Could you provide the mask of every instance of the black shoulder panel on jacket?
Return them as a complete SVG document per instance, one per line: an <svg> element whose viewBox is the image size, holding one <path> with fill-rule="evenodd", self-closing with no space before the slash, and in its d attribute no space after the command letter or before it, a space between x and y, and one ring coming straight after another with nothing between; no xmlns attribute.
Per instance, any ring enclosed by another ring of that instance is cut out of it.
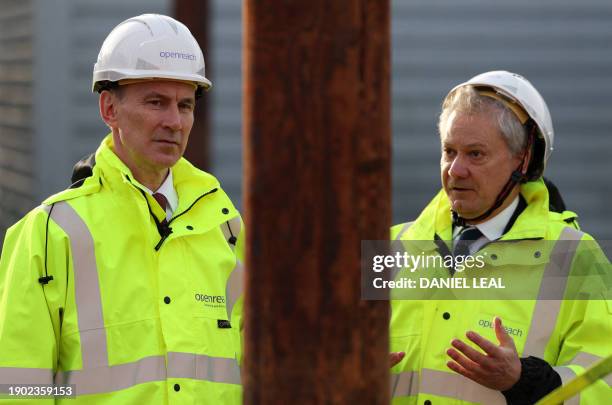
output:
<svg viewBox="0 0 612 405"><path fill-rule="evenodd" d="M95 165L95 153L86 156L79 161L74 165L71 180L72 186L71 184L70 188L77 188L81 186L84 182L86 178L92 176L93 172L93 168Z"/></svg>
<svg viewBox="0 0 612 405"><path fill-rule="evenodd" d="M560 193L556 185L553 184L551 180L550 180L545 177L543 177L544 182L548 190L549 198L549 210L553 212L561 213L566 210L566 206Z"/></svg>

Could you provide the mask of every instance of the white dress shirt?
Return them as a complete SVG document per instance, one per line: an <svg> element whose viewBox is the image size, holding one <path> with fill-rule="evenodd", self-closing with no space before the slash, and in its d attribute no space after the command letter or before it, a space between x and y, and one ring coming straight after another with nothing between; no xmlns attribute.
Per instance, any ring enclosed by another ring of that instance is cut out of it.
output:
<svg viewBox="0 0 612 405"><path fill-rule="evenodd" d="M514 213L519 203L519 198L517 195L514 200L502 211L491 219L476 225L468 225L465 227L456 227L453 232L453 247L461 232L464 228L471 227L475 227L484 235L472 243L469 247L470 254L476 252L487 243L499 239L503 234L503 232Z"/></svg>

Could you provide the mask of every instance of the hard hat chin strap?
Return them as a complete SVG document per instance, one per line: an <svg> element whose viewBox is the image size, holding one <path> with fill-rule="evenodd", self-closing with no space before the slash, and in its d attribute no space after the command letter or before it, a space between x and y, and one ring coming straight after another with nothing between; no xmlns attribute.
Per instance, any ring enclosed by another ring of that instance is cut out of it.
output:
<svg viewBox="0 0 612 405"><path fill-rule="evenodd" d="M482 214L473 218L465 218L460 216L455 210L451 208L453 226L465 227L468 221L480 221L487 218L497 209L501 206L517 184L522 184L528 181L527 173L529 165L527 158L534 142L536 126L532 126L528 135L527 144L520 165L514 170L497 197L494 204L486 211Z"/></svg>

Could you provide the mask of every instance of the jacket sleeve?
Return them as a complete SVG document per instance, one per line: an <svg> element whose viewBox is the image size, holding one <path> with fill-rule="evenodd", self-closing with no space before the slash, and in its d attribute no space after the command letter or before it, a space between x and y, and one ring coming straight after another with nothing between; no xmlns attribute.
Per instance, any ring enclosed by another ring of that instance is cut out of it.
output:
<svg viewBox="0 0 612 405"><path fill-rule="evenodd" d="M58 345L60 329L60 304L66 293L61 291L61 276L45 285L40 283L39 278L45 275L45 237L47 226L47 214L42 208L37 208L8 230L0 258L0 380L3 385L0 403L12 402L16 399L8 397L8 385L38 384L52 384L58 361ZM47 266L50 275L56 270L66 266L66 256L57 250L47 257ZM57 226L51 221L50 225L54 232L50 232L46 242L61 252L61 242L54 240L59 236ZM36 403L54 403L53 399L19 399L19 404ZM62 252L68 252L67 248Z"/></svg>
<svg viewBox="0 0 612 405"><path fill-rule="evenodd" d="M531 356L520 359L521 365L521 372L519 381L514 386L507 390L502 392L508 405L515 405L535 403L561 385L561 379L559 374L545 361L536 357Z"/></svg>
<svg viewBox="0 0 612 405"><path fill-rule="evenodd" d="M591 237L583 239L575 256L566 294L570 293L570 299L563 302L557 323L559 348L557 358L552 363L554 370L558 372L564 384L581 374L599 360L612 354L612 305L610 290L612 273L609 261L597 243ZM612 400L612 374L594 383L566 403L586 405L608 403Z"/></svg>

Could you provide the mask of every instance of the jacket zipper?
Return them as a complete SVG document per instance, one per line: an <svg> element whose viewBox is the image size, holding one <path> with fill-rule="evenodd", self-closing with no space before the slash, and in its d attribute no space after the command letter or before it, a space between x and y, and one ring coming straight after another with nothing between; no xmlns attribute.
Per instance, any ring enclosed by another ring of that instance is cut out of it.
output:
<svg viewBox="0 0 612 405"><path fill-rule="evenodd" d="M170 225L174 220L188 212L195 204L203 198L209 195L218 191L218 188L216 187L201 195L197 198L195 200L189 207L179 214L170 219L171 220L166 222L164 221L160 222L157 218L153 213L148 200L143 190L135 186L131 181L130 177L126 174L126 178L134 188L140 192L145 200L148 210L156 225L156 227L161 238L154 248L155 251L159 251L163 243L173 231Z"/></svg>
<svg viewBox="0 0 612 405"><path fill-rule="evenodd" d="M158 251L163 243L172 232L170 225L174 220L188 212L196 203L204 197L217 191L218 191L218 188L214 188L209 191L201 195L186 209L178 215L174 216L169 220L165 227L169 230L162 233L160 231L161 239L157 244L154 249ZM157 220L153 214L153 216L157 224ZM163 225L160 224L161 227L164 228ZM147 202L148 205L148 199ZM152 216L152 211L151 214ZM159 232L159 227L158 230Z"/></svg>

